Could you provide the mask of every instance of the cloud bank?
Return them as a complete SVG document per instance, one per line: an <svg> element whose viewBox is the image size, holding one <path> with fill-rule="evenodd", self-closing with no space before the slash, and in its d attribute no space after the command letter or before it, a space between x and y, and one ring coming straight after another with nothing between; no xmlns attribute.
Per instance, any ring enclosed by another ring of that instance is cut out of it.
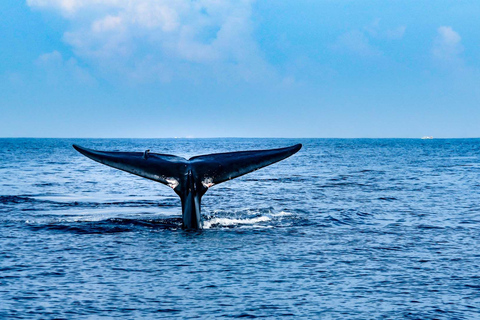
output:
<svg viewBox="0 0 480 320"><path fill-rule="evenodd" d="M69 22L69 29L64 34L63 39L72 49L76 57L106 72L116 71L137 79L169 81L176 78L194 77L200 66L207 66L213 77L226 72L250 81L262 70L268 69L253 38L252 7L252 0L244 0L231 1L205 0L194 1L186 0L26 0L29 6L37 10L46 10L56 12Z"/></svg>

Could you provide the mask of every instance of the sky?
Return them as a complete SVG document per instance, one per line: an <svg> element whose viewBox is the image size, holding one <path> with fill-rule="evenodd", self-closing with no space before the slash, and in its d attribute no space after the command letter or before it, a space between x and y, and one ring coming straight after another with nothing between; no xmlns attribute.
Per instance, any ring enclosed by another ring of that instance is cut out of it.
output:
<svg viewBox="0 0 480 320"><path fill-rule="evenodd" d="M121 138L219 137L418 138L426 135L449 138L480 137L480 1L336 0L257 1L246 0L8 0L0 3L0 137L76 137Z"/></svg>

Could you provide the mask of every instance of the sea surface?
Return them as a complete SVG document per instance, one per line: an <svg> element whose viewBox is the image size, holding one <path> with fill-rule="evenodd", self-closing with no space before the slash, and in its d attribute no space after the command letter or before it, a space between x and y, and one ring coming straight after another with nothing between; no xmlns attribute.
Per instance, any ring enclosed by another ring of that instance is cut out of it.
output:
<svg viewBox="0 0 480 320"><path fill-rule="evenodd" d="M0 139L0 319L214 319L218 318L317 319L480 319L480 139L60 139ZM161 184L101 165L79 154L71 147L72 143L99 150L145 151L189 157L209 153L275 148L301 143L304 147L297 154L281 162L209 189L201 201L205 230L195 232L181 230L181 203L173 190Z"/></svg>

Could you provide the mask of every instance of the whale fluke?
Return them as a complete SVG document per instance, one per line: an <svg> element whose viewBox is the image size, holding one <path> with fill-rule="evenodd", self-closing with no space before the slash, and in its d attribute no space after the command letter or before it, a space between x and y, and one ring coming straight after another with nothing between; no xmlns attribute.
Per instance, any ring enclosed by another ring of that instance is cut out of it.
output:
<svg viewBox="0 0 480 320"><path fill-rule="evenodd" d="M79 152L91 159L111 167L125 171L139 176L165 184L175 189L176 185L175 181L179 181L183 175L188 163L186 159L172 155L148 153L148 157L144 157L144 152L107 152L94 150L82 147L74 144L73 147Z"/></svg>
<svg viewBox="0 0 480 320"><path fill-rule="evenodd" d="M152 153L148 150L144 152L110 152L88 149L74 144L73 147L79 152L97 162L152 180L162 183L170 187L180 196L182 204L183 229L201 229L200 200L208 189L214 185L230 180L282 160L294 154L300 150L303 145L299 144L290 147L275 149L221 153L198 156L187 159L173 155Z"/></svg>
<svg viewBox="0 0 480 320"><path fill-rule="evenodd" d="M265 150L245 151L213 154L193 157L188 160L195 166L197 173L203 175L204 179L211 179L213 184L218 184L225 181L230 180L259 169L282 160L294 154L300 150L302 146L301 143L293 146L284 148Z"/></svg>

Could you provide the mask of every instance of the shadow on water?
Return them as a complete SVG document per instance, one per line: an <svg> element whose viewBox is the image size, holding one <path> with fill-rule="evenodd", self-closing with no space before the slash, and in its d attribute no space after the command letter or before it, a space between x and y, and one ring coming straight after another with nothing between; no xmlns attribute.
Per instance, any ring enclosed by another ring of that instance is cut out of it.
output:
<svg viewBox="0 0 480 320"><path fill-rule="evenodd" d="M61 200L53 196L22 195L20 196L0 196L0 212L9 213L12 206L24 213L20 216L9 216L14 221L27 221L27 227L34 231L46 230L79 234L107 234L127 232L137 232L157 230L179 230L182 226L182 219L178 216L169 214L164 217L165 212L158 212L166 209L177 208L177 203L172 203L168 199L161 201L153 201L148 199L120 201L84 201L68 199ZM233 208L208 212L203 215L204 230L238 230L280 228L311 225L312 221L306 219L304 210L296 209L288 212L274 209L272 206L263 208ZM35 213L27 216L27 212Z"/></svg>
<svg viewBox="0 0 480 320"><path fill-rule="evenodd" d="M131 218L123 217L112 217L99 220L92 218L81 218L54 220L30 220L26 221L27 227L34 231L40 231L47 230L57 232L64 232L78 234L108 234L117 233L168 230L175 231L182 229L182 219L179 217L135 217ZM262 210L240 210L236 212L220 211L204 216L204 229L200 231L211 230L228 230L235 229L239 230L254 229L285 228L290 226L305 225L309 223L305 218L300 218L294 213L288 213L283 211L275 212L268 209ZM195 233L199 231L191 231Z"/></svg>
<svg viewBox="0 0 480 320"><path fill-rule="evenodd" d="M176 230L181 229L182 222L181 218L149 219L110 218L109 219L98 221L58 221L46 223L28 223L29 228L35 231L40 231L47 230L80 234L105 234L129 232L152 229L157 230Z"/></svg>

